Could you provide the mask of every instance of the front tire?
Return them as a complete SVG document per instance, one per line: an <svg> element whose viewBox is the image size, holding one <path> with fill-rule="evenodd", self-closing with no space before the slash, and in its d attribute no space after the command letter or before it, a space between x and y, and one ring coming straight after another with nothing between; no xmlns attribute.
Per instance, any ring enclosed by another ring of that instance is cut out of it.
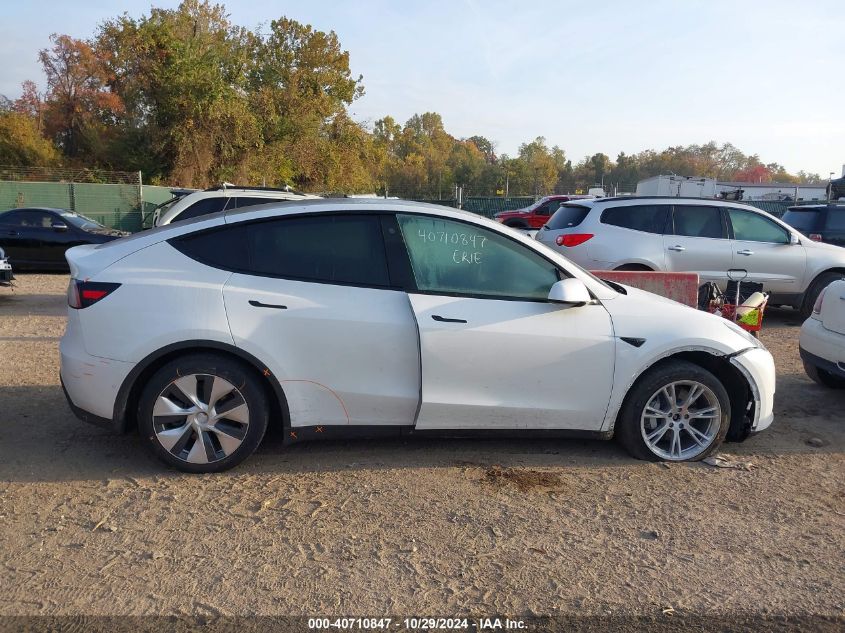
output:
<svg viewBox="0 0 845 633"><path fill-rule="evenodd" d="M823 289L832 283L841 279L845 279L845 275L837 272L826 272L818 276L811 284L805 294L800 309L800 314L803 319L807 319L811 316L814 305L819 295Z"/></svg>
<svg viewBox="0 0 845 633"><path fill-rule="evenodd" d="M647 371L633 386L626 397L617 422L616 437L630 454L639 459L651 461L698 461L713 453L723 441L729 429L731 413L729 396L721 382L712 373L693 363L678 360L663 363Z"/></svg>
<svg viewBox="0 0 845 633"><path fill-rule="evenodd" d="M845 379L838 376L834 375L827 371L810 364L804 362L805 373L815 382L820 385L828 388L841 389L845 389Z"/></svg>
<svg viewBox="0 0 845 633"><path fill-rule="evenodd" d="M207 354L193 354L173 360L157 370L142 391L138 412L138 425L141 438L152 453L167 464L184 472L195 473L221 472L237 465L251 455L260 443L267 429L269 410L266 394L254 372L240 361L223 355Z"/></svg>

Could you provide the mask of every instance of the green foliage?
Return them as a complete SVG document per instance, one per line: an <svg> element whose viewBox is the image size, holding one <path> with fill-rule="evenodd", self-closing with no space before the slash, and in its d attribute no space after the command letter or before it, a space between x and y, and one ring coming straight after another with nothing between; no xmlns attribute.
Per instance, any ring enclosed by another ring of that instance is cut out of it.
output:
<svg viewBox="0 0 845 633"><path fill-rule="evenodd" d="M59 162L59 153L50 141L44 138L37 126L36 119L21 113L10 111L0 112L0 165L17 166L53 166Z"/></svg>

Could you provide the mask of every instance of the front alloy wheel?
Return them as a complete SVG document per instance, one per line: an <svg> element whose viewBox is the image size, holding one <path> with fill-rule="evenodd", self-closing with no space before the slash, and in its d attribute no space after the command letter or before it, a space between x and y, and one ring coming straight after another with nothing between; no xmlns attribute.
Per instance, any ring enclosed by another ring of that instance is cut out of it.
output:
<svg viewBox="0 0 845 633"><path fill-rule="evenodd" d="M665 360L647 371L634 383L626 397L616 423L615 435L631 455L639 459L657 461L693 461L702 459L715 451L724 439L730 426L731 408L729 396L721 381L714 374L700 366L685 360Z"/></svg>
<svg viewBox="0 0 845 633"><path fill-rule="evenodd" d="M654 393L643 411L640 424L642 437L651 452L665 460L680 461L694 459L711 445L720 432L721 406L714 392L704 384L694 381L676 381L668 384Z"/></svg>

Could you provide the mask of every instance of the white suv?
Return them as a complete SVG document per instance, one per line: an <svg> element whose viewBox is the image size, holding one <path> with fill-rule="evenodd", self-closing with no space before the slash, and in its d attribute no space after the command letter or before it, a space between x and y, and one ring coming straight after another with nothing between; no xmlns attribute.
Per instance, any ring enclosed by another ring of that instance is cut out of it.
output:
<svg viewBox="0 0 845 633"><path fill-rule="evenodd" d="M225 184L220 186L194 192L177 199L169 208L156 210L153 219L153 226L163 226L177 221L181 221L226 210L231 210L282 201L319 199L319 196L300 193L288 188L244 187Z"/></svg>
<svg viewBox="0 0 845 633"><path fill-rule="evenodd" d="M166 463L190 472L211 472L234 466L258 447L269 421L283 425L286 441L341 437L351 434L577 434L608 438L615 434L633 455L643 459L681 461L701 459L715 450L726 436L738 440L771 424L776 371L771 356L753 337L729 321L635 289L602 282L549 249L491 220L453 209L402 201L341 199L278 204L215 215L143 232L108 244L73 248L66 252L71 271L67 328L61 342L61 380L76 415L123 430L137 425L143 442Z"/></svg>
<svg viewBox="0 0 845 633"><path fill-rule="evenodd" d="M536 236L537 240L561 252L569 259L590 270L645 270L699 273L702 281L714 281L724 289L731 269L747 270L747 280L762 283L765 291L772 293L770 305L792 305L808 317L821 290L834 280L845 277L845 249L811 240L780 220L751 206L718 200L694 198L625 197L578 201L563 205Z"/></svg>

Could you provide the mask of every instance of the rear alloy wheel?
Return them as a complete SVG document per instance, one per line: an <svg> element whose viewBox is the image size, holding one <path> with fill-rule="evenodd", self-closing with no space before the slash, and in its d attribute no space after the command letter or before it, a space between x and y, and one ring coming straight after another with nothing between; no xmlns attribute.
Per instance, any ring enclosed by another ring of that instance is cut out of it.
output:
<svg viewBox="0 0 845 633"><path fill-rule="evenodd" d="M249 370L239 362L223 357L196 355L173 361L156 372L142 395L139 413L139 428L148 445L157 456L167 463L186 472L218 472L235 466L251 454L263 438L267 425L267 402L263 390Z"/></svg>
<svg viewBox="0 0 845 633"><path fill-rule="evenodd" d="M721 383L713 374L698 366L685 361L673 361L659 366L648 372L634 385L621 412L617 432L619 439L632 455L640 459L670 461L697 461L712 453L723 441L730 423L730 404L728 395Z"/></svg>

